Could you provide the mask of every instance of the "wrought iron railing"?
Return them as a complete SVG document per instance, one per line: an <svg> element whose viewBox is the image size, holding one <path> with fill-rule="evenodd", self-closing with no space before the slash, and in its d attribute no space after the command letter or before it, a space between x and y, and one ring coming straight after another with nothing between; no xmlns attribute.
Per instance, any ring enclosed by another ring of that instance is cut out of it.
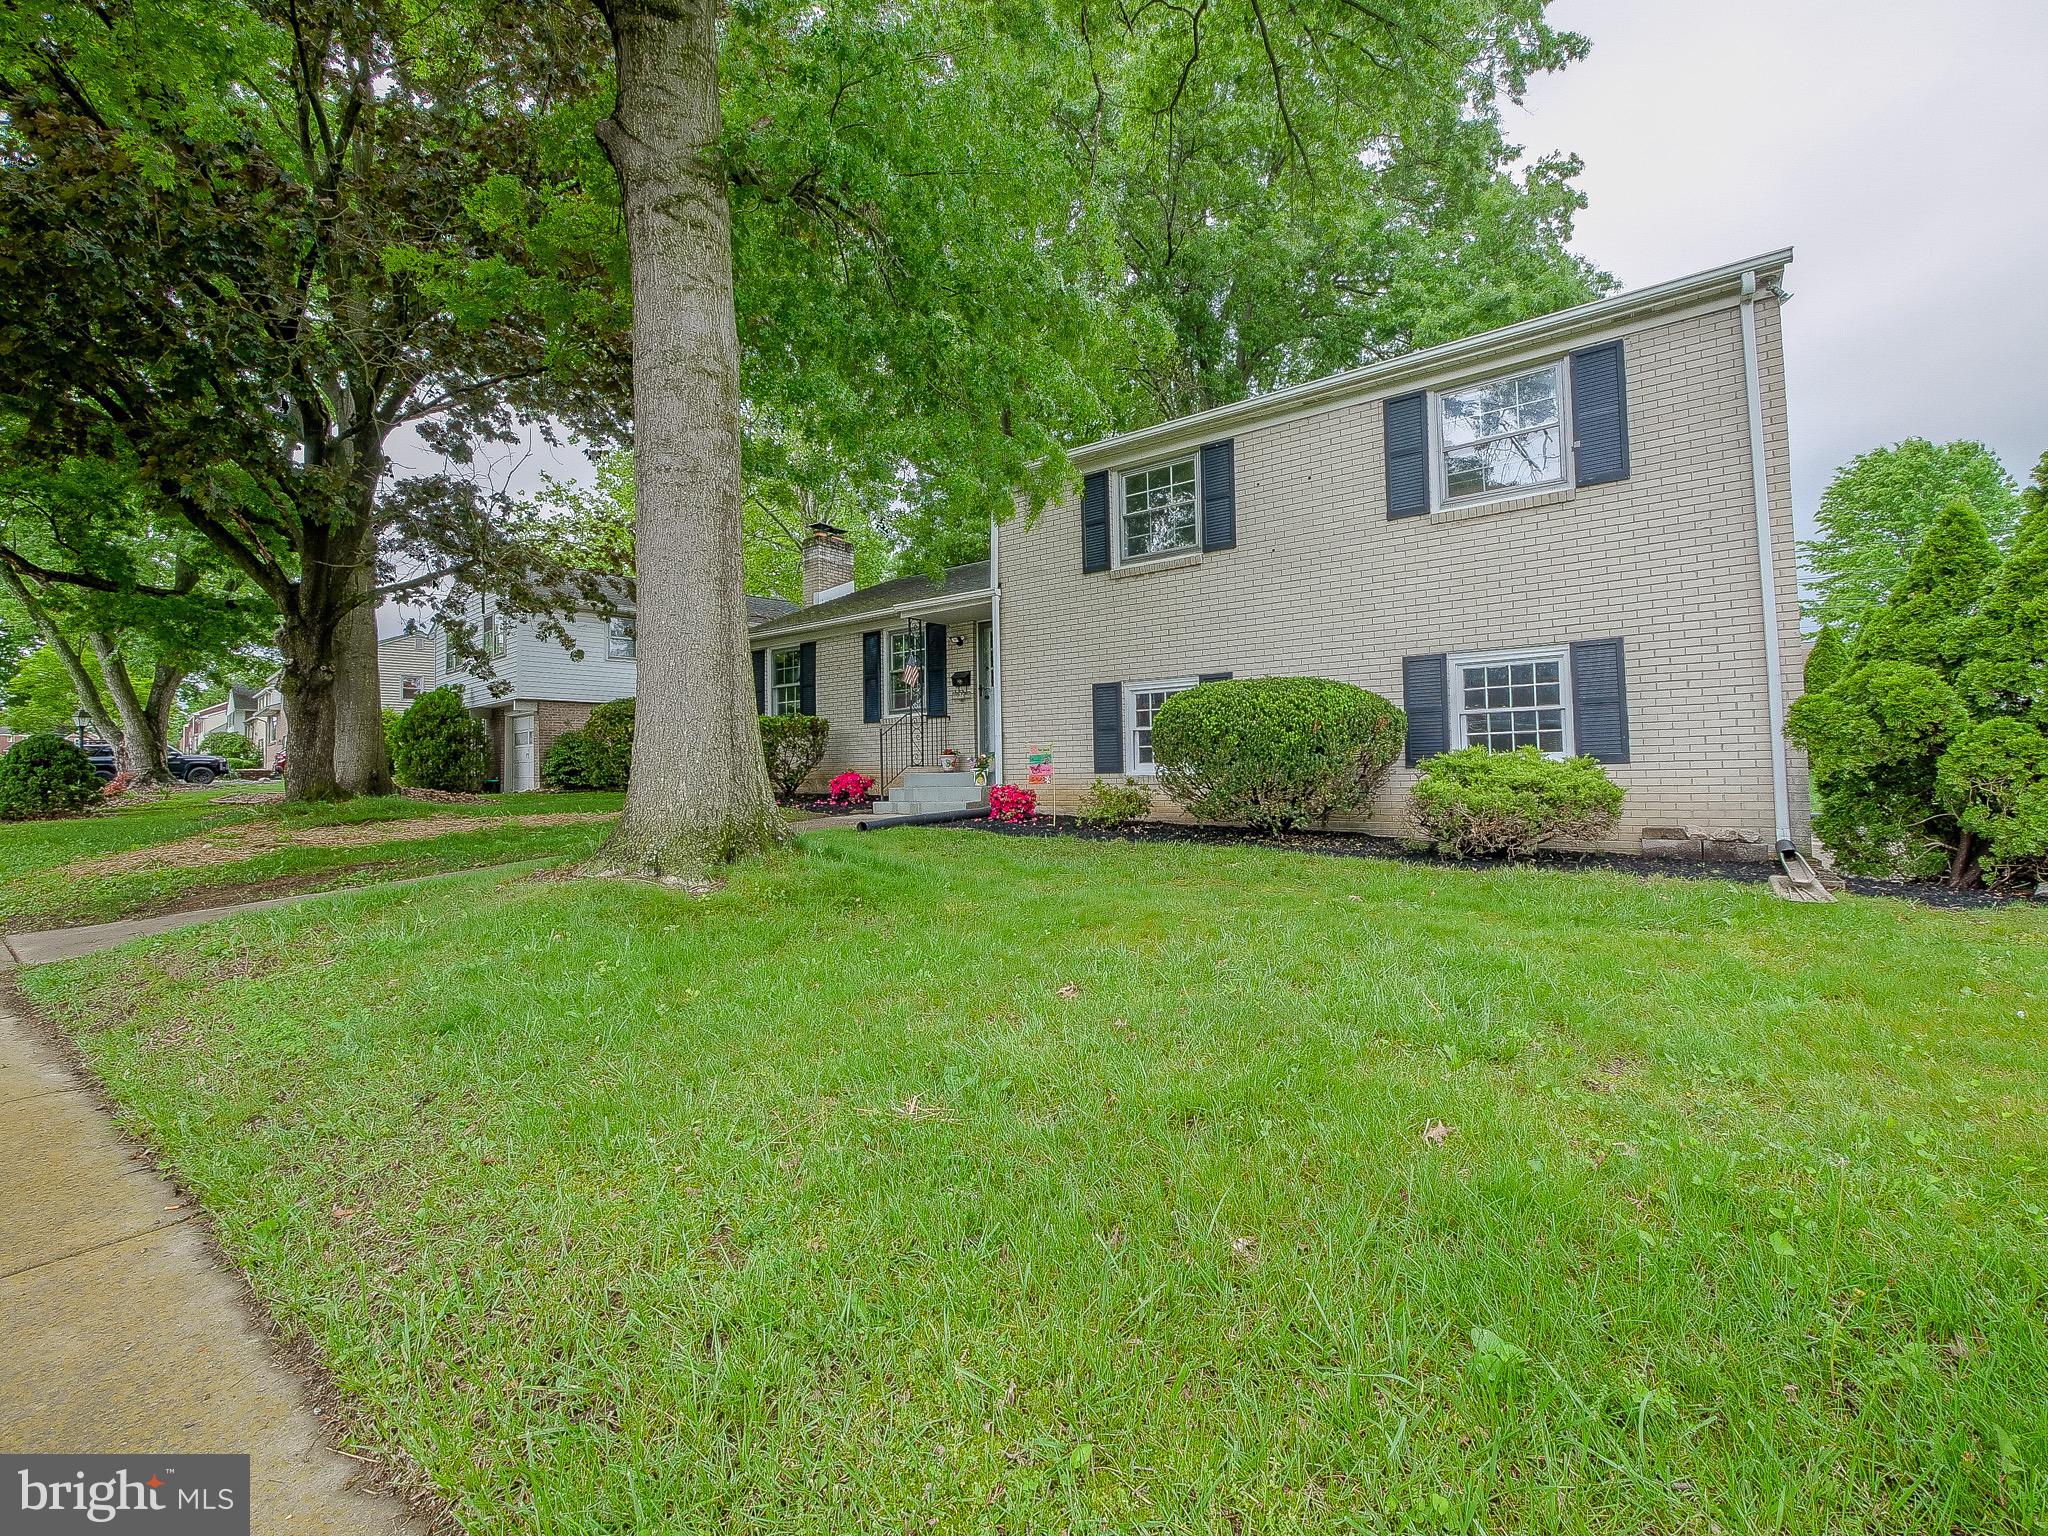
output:
<svg viewBox="0 0 2048 1536"><path fill-rule="evenodd" d="M946 733L948 716L929 716L920 698L909 711L884 721L879 728L879 775L875 793L878 797L885 794L909 770L939 763L947 746Z"/></svg>

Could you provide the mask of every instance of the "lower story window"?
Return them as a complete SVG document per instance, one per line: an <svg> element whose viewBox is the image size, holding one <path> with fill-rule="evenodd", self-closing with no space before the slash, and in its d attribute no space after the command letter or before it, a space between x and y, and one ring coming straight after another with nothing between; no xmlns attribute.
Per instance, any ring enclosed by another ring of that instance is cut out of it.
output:
<svg viewBox="0 0 2048 1536"><path fill-rule="evenodd" d="M1186 678L1129 684L1126 690L1126 771L1150 773L1155 769L1152 742L1153 723L1159 710L1170 697L1195 686L1197 678Z"/></svg>
<svg viewBox="0 0 2048 1536"><path fill-rule="evenodd" d="M769 701L770 713L776 715L793 715L801 712L801 654L799 648L792 647L771 651L772 671L771 697Z"/></svg>
<svg viewBox="0 0 2048 1536"><path fill-rule="evenodd" d="M1452 669L1457 723L1455 746L1481 746L1493 751L1508 751L1529 745L1552 757L1566 755L1571 751L1565 655L1561 650L1452 658Z"/></svg>

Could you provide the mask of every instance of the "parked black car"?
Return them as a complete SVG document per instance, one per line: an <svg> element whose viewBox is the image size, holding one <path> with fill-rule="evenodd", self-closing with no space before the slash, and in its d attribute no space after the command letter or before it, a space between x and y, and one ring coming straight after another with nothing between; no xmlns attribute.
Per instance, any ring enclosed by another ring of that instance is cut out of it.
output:
<svg viewBox="0 0 2048 1536"><path fill-rule="evenodd" d="M231 774L231 766L225 758L212 754L189 754L174 750L167 753L168 766L174 777L189 785L204 786ZM100 742L88 742L84 749L96 775L104 782L112 779L116 771L114 751L110 745Z"/></svg>

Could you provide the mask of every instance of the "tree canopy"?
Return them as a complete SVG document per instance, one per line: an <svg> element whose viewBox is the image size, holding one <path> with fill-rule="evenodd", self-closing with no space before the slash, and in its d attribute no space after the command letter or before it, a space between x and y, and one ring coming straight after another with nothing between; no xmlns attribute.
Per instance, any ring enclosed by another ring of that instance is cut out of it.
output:
<svg viewBox="0 0 2048 1536"><path fill-rule="evenodd" d="M1867 615L1883 605L1904 574L1909 559L1938 515L1958 497L1970 504L1992 542L2001 544L2011 532L2020 508L2018 492L1999 459L1984 445L1966 440L1940 444L1916 437L1864 453L1839 470L1822 496L1818 512L1819 536L1801 547L1815 586L1805 610L1810 618L1839 627L1851 638Z"/></svg>

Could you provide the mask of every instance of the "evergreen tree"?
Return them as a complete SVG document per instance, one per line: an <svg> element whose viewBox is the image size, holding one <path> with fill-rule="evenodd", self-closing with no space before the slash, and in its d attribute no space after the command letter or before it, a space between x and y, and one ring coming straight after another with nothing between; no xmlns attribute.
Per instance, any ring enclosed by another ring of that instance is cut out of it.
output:
<svg viewBox="0 0 2048 1536"><path fill-rule="evenodd" d="M1833 625L1824 625L1811 648L1805 663L1803 677L1803 693L1816 694L1825 690L1847 673L1851 664L1850 651Z"/></svg>
<svg viewBox="0 0 2048 1536"><path fill-rule="evenodd" d="M2021 718L2048 730L2048 506L2037 505L2022 524L2012 554L1999 569L1976 617L1967 625L1962 644L1966 653L1957 682L1968 701L1983 713Z"/></svg>
<svg viewBox="0 0 2048 1536"><path fill-rule="evenodd" d="M1860 666L1876 662L1906 662L1951 674L1957 661L1961 626L1969 619L1999 564L1999 555L1971 501L1958 496L1948 502L1928 528L1885 606L1865 622L1854 649L1854 661Z"/></svg>

